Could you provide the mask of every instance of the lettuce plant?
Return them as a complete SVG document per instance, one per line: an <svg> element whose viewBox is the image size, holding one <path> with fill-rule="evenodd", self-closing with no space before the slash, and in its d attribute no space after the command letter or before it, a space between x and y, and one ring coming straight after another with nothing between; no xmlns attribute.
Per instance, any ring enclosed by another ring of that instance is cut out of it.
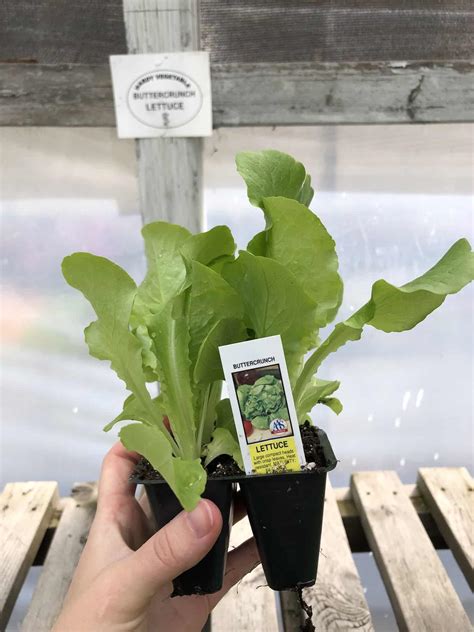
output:
<svg viewBox="0 0 474 632"><path fill-rule="evenodd" d="M206 466L223 453L241 462L229 401L221 398L223 376L218 351L220 345L277 334L281 335L300 424L306 420L314 405L322 403L339 413L343 406L333 395L340 383L321 379L317 373L324 360L347 342L360 339L366 324L389 333L411 329L442 304L448 294L459 292L473 277L473 255L468 241L460 238L428 272L399 288L382 279L375 282L369 300L347 320L337 323L327 338L321 342L318 331L334 320L342 300L343 289L334 242L319 218L308 207L313 196L310 178L302 164L285 154L270 150L257 153L240 153L236 165L246 184L250 202L262 210L267 224L236 257L233 235L225 225L194 236L182 227L162 222L149 223L143 230L148 272L139 287L125 271L107 259L87 253L76 253L63 259L63 273L67 282L82 292L94 309L98 318L85 329L85 338L92 356L108 362L130 392L119 415L103 428L108 431L118 422L133 421L119 430L122 444L146 457L172 488L185 509L193 509L206 485ZM278 393L272 387L268 393L268 406L277 406Z"/></svg>
<svg viewBox="0 0 474 632"><path fill-rule="evenodd" d="M256 380L253 385L247 384L238 385L237 392L240 408L242 412L255 428L268 429L272 419L278 418L289 419L289 414L286 405L286 400L281 380L272 375L264 375Z"/></svg>

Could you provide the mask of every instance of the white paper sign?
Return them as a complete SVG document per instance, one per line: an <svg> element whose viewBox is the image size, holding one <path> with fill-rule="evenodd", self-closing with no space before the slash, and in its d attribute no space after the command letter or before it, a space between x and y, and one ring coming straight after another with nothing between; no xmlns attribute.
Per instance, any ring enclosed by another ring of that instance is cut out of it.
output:
<svg viewBox="0 0 474 632"><path fill-rule="evenodd" d="M262 474L280 471L299 471L306 462L282 344L280 336L267 337L219 347L220 354L245 469L247 474Z"/></svg>
<svg viewBox="0 0 474 632"><path fill-rule="evenodd" d="M172 53L128 55L114 55L110 57L117 127L119 138L177 137L197 137L212 135L212 112L209 53L200 51Z"/></svg>

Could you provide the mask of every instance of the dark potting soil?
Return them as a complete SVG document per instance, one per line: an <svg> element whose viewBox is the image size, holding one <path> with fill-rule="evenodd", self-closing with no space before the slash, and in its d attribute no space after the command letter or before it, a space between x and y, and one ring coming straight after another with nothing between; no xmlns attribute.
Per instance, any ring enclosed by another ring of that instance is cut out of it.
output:
<svg viewBox="0 0 474 632"><path fill-rule="evenodd" d="M323 447L320 443L316 427L306 421L300 428L303 446L307 464L311 465L311 469L318 469L326 466ZM207 470L209 475L216 478L240 475L245 474L233 459L227 455L222 455L209 464ZM135 467L131 478L138 478L142 480L162 480L161 476L153 467L148 460L142 457ZM307 465L305 469L310 469Z"/></svg>
<svg viewBox="0 0 474 632"><path fill-rule="evenodd" d="M233 458L227 455L222 455L215 459L208 465L207 469L208 475L214 477L219 478L221 477L243 475L244 473L240 468Z"/></svg>
<svg viewBox="0 0 474 632"><path fill-rule="evenodd" d="M307 464L314 463L316 469L326 467L327 463L324 454L324 449L320 442L316 427L306 421L300 427L301 436L306 460Z"/></svg>

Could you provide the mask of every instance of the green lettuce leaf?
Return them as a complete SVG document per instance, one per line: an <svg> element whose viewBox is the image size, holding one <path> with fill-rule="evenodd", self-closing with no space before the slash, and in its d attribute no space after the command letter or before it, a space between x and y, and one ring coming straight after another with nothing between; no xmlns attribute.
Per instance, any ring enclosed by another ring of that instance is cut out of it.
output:
<svg viewBox="0 0 474 632"><path fill-rule="evenodd" d="M213 433L211 442L205 447L205 460L204 464L206 468L216 457L223 455L228 455L233 458L242 470L244 469L242 457L239 444L229 430L222 428L216 428Z"/></svg>
<svg viewBox="0 0 474 632"><path fill-rule="evenodd" d="M196 507L205 488L207 477L206 473L199 459L183 459L173 456L171 448L161 432L154 427L147 426L143 424L131 424L122 428L119 434L121 441L127 450L135 451L144 456L163 477L169 485L185 510L190 511Z"/></svg>
<svg viewBox="0 0 474 632"><path fill-rule="evenodd" d="M255 332L257 338L274 335L281 335L290 376L290 380L295 376L304 353L315 345L316 335L314 324L316 306L310 297L305 293L292 273L275 260L252 255L243 250L236 261L224 267L223 276L238 293L244 305L246 326Z"/></svg>
<svg viewBox="0 0 474 632"><path fill-rule="evenodd" d="M318 402L328 407L335 413L338 415L342 412L343 408L343 406L339 399L334 397L327 397L322 399Z"/></svg>
<svg viewBox="0 0 474 632"><path fill-rule="evenodd" d="M236 155L237 170L246 183L249 201L255 206L261 206L265 197L279 196L296 200L307 206L311 203L314 192L311 186L311 178L306 172L303 165L287 154L273 150L266 150L259 152L242 152Z"/></svg>
<svg viewBox="0 0 474 632"><path fill-rule="evenodd" d="M122 421L139 421L147 425L152 425L150 421L148 410L144 409L140 401L132 394L124 401L122 412L106 425L103 429L106 432L110 431L116 424ZM160 398L157 397L152 400L152 404L156 411L156 417L159 418L159 417L163 418L164 412Z"/></svg>
<svg viewBox="0 0 474 632"><path fill-rule="evenodd" d="M209 331L202 343L197 356L194 368L193 376L196 383L201 384L205 384L224 379L222 365L220 361L219 348L221 346L243 341L247 338L247 331L242 320L231 318L226 318L215 323Z"/></svg>
<svg viewBox="0 0 474 632"><path fill-rule="evenodd" d="M216 272L198 262L194 261L191 270L189 294L186 307L190 339L189 346L189 355L191 364L195 365L205 339L218 322L227 319L241 319L243 315L243 306L240 298L234 289ZM218 354L213 360L219 360Z"/></svg>
<svg viewBox="0 0 474 632"><path fill-rule="evenodd" d="M147 382L154 382L158 380L157 370L158 366L157 359L153 350L153 341L150 336L147 325L141 324L133 332L141 344L142 348L142 365Z"/></svg>
<svg viewBox="0 0 474 632"><path fill-rule="evenodd" d="M354 341L361 338L363 327L367 324L386 332L399 332L411 329L424 319L433 311L443 303L447 295L457 293L474 278L474 257L469 242L465 239L459 239L431 269L416 279L400 287L395 286L381 279L373 284L371 299L349 319L337 325L331 334L313 353L306 362L294 388L294 396L298 407L306 384L317 370L326 357L349 341Z"/></svg>
<svg viewBox="0 0 474 632"><path fill-rule="evenodd" d="M334 319L341 304L343 293L343 282L338 273L338 260L335 248L335 243L318 217L305 206L296 201L278 197L272 197L263 199L263 208L267 222L266 230L256 236L249 245L249 250L255 249L255 254L275 259L293 273L304 290L316 304L315 327L323 327Z"/></svg>
<svg viewBox="0 0 474 632"><path fill-rule="evenodd" d="M317 404L323 399L331 395L340 387L340 381L329 381L320 379L313 377L310 381L306 383L305 387L298 402L297 409L297 415L299 423L303 423L306 417Z"/></svg>
<svg viewBox="0 0 474 632"><path fill-rule="evenodd" d="M189 332L186 318L176 306L183 302L179 296L176 301L170 302L157 314L153 315L149 327L154 344L154 350L158 363L158 372L161 388L160 394L175 438L180 450L180 455L185 459L191 459L200 455L195 443L196 437L196 421L198 414L194 407L195 400L191 377L191 363L189 357Z"/></svg>
<svg viewBox="0 0 474 632"><path fill-rule="evenodd" d="M222 393L222 381L215 381L211 384L208 384L207 388L204 392L204 398L200 422L203 427L198 430L198 435L200 447L206 445L210 440L213 432L217 424L217 409Z"/></svg>
<svg viewBox="0 0 474 632"><path fill-rule="evenodd" d="M130 331L128 325L132 307L136 294L136 286L133 280L122 268L108 260L88 253L76 253L65 258L62 264L63 275L69 284L83 293L92 306L98 318L85 329L85 337L91 355L101 360L109 360L112 368L133 394L148 417L149 422L162 429L162 420L146 388L146 380L142 366L142 347L139 341Z"/></svg>
<svg viewBox="0 0 474 632"><path fill-rule="evenodd" d="M147 273L138 290L133 307L131 326L135 328L140 325L147 324L152 314L158 313L163 307L183 289L186 278L186 266L180 249L191 236L190 232L183 227L159 221L148 224L143 227L142 232L145 244L145 251L147 262Z"/></svg>
<svg viewBox="0 0 474 632"><path fill-rule="evenodd" d="M219 402L216 406L216 413L217 417L216 422L216 428L222 428L227 429L231 434L234 437L235 441L238 441L230 400L227 397Z"/></svg>
<svg viewBox="0 0 474 632"><path fill-rule="evenodd" d="M217 226L205 232L190 236L182 245L180 249L181 254L187 259L191 261L196 261L206 266L213 266L218 261L224 258L233 258L236 249L236 245L232 234L230 230L227 226Z"/></svg>

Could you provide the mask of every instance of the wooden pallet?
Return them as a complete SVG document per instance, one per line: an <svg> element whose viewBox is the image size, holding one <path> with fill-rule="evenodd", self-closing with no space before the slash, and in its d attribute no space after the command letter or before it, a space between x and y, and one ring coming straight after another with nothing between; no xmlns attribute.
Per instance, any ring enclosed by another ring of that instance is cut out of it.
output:
<svg viewBox="0 0 474 632"><path fill-rule="evenodd" d="M473 555L474 549L473 481L465 468L420 468L416 485L403 485L394 471L353 473L350 489L333 489L328 482L325 503L325 511L317 585L306 590L306 598L313 608L317 632L359 629L363 631L373 630L372 620L352 554L358 551L372 551L388 593L399 628L415 632L452 631L461 632L473 629L435 549L450 548L470 586L474 587ZM95 512L96 484L77 484L69 498L59 498L57 482L8 483L0 497L0 630L8 629L8 620L29 569L33 565L42 565L42 571L22 626L24 632L47 632L55 620L86 539ZM275 593L266 587L262 570L259 566L225 597L212 614L212 632L238 632L249 630L297 632L302 617L293 593ZM250 536L250 526L245 519L232 530L231 547Z"/></svg>

